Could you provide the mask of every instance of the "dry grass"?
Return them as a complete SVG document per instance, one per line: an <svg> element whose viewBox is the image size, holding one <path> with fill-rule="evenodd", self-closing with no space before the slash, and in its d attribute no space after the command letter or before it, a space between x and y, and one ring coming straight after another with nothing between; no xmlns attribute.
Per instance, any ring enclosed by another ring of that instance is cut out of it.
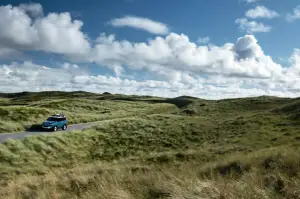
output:
<svg viewBox="0 0 300 199"><path fill-rule="evenodd" d="M88 165L85 167L79 167L68 171L64 170L49 173L43 177L31 176L23 176L15 181L10 181L5 189L1 191L2 197L9 198L76 198L102 198L106 199L117 198L127 199L150 198L172 198L176 199L183 198L207 198L206 190L210 183L199 179L190 171L176 169L176 175L173 169L167 168L159 168L140 166L133 166L107 165L104 164L100 165Z"/></svg>
<svg viewBox="0 0 300 199"><path fill-rule="evenodd" d="M189 199L200 198L223 199L272 199L276 198L281 199L297 199L300 195L299 187L300 179L299 173L300 169L299 161L300 161L299 149L288 147L284 148L273 148L260 151L243 156L236 155L222 160L218 162L202 165L196 162L189 162L173 164L164 164L146 165L139 163L134 163L127 160L121 160L116 162L106 163L99 162L92 164L78 165L71 169L57 169L50 171L44 175L22 175L8 181L0 188L1 198L18 198L22 199L33 198L43 199L46 198L102 198L106 199L115 198L138 199L143 198L147 199L166 198L178 199L183 198ZM233 162L241 164L248 165L248 169L240 170L237 166L233 166ZM227 173L223 173L226 169ZM291 173L292 170L296 172Z"/></svg>

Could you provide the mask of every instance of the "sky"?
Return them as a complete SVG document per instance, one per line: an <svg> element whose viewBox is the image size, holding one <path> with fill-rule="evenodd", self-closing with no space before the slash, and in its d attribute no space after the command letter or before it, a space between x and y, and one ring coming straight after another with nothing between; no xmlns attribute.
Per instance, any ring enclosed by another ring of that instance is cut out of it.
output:
<svg viewBox="0 0 300 199"><path fill-rule="evenodd" d="M47 91L51 90L68 91L76 91L80 90L98 93L108 92L113 93L174 97L186 95L207 99L219 99L267 95L283 97L300 97L300 42L299 38L300 28L300 2L296 0L283 1L279 0L189 0L185 1L175 0L95 0L83 1L79 0L67 1L52 0L32 1L0 0L0 92Z"/></svg>

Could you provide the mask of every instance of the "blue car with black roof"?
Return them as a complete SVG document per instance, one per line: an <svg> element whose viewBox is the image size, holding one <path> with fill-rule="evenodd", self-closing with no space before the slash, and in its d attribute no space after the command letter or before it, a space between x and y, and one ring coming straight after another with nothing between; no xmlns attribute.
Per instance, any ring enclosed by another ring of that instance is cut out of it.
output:
<svg viewBox="0 0 300 199"><path fill-rule="evenodd" d="M66 116L65 116L62 114L55 114L57 115L53 115L49 117L48 118L48 119L41 124L42 128L46 130L58 131L56 130L60 129L65 130L67 129L68 122Z"/></svg>

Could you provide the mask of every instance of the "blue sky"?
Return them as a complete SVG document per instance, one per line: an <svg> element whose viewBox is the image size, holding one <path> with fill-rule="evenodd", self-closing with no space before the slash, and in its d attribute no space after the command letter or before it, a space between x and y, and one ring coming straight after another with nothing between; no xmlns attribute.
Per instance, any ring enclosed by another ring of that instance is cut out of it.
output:
<svg viewBox="0 0 300 199"><path fill-rule="evenodd" d="M296 0L283 1L279 0L230 0L212 0L208 1L192 0L187 1L155 0L92 0L85 2L80 0L66 1L53 0L36 1L32 2L11 0L2 0L0 12L6 17L6 21L1 22L8 27L6 31L0 31L0 70L5 71L4 80L0 81L0 92L31 90L70 90L79 89L97 92L107 91L129 93L176 96L186 94L206 98L222 98L261 95L268 94L282 96L298 96L298 67L300 63L300 54L297 50L300 46L299 40L300 26L300 3ZM69 73L66 81L59 80L66 86L56 86L54 77L50 85L41 83L37 79L33 80L32 74L24 69L32 70L34 68L44 74L49 72L40 71L42 66L51 69L51 73ZM22 13L19 19L30 21L27 25L21 28L16 23L15 18L7 14L9 10ZM64 35L59 38L53 36L60 26L59 20L64 21L68 24L59 34ZM29 81L24 81L24 87L10 86L20 82L19 74ZM20 39L17 34L8 34L9 30L15 31L20 29L20 35L27 35ZM107 86L104 79L114 78L114 82L111 87ZM48 13L53 13L56 17L54 23ZM69 13L70 19L62 17L62 13ZM31 14L33 7L39 14L35 16ZM133 28L133 20L139 20L139 24ZM85 81L75 82L79 77L83 78L85 74ZM123 46L124 40L134 47ZM96 42L102 32L102 37L100 44ZM114 24L112 20L117 20L121 25ZM75 20L80 21L81 25L77 26ZM136 48L135 44L144 44ZM1 47L4 51L1 57ZM145 43L147 50L142 47ZM154 40L154 45L149 44ZM69 70L73 71L70 76ZM293 17L288 18L288 14Z"/></svg>
<svg viewBox="0 0 300 199"><path fill-rule="evenodd" d="M171 31L188 35L191 40L195 41L200 37L204 37L209 36L214 44L221 45L227 42L235 42L236 38L243 36L245 33L238 30L237 25L233 22L238 18L243 17L246 11L258 5L263 5L284 15L290 12L299 4L299 0L290 0L286 1L274 0L262 0L252 4L246 3L242 0L226 0L222 1L218 0L203 1L201 0L177 1L167 0L163 1L159 0L95 0L89 0L88 3L78 0L73 0L71 4L69 1L51 0L52 1L44 0L40 1L33 1L42 4L45 13L52 12L70 12L74 19L81 19L84 23L82 30L92 38L96 38L100 32L105 32L109 34L115 34L121 39L127 39L133 41L145 41L147 38L156 36L149 33L128 28L120 29L107 25L107 22L114 18L122 17L125 15L132 15L149 18L169 25ZM290 24L286 22L285 17L274 20L260 20L272 26L273 30L267 34L256 34L256 37L266 53L276 57L286 57L290 55L293 48L298 47L294 40L300 33L300 22ZM0 4L4 5L11 4L16 6L27 1L11 0L2 0ZM273 48L277 46L281 48Z"/></svg>

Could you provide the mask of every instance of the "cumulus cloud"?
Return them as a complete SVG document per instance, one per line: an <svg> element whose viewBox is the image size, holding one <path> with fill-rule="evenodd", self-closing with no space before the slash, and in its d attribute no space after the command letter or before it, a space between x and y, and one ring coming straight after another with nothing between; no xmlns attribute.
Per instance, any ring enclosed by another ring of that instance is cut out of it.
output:
<svg viewBox="0 0 300 199"><path fill-rule="evenodd" d="M300 49L294 49L294 50L291 56L288 61L289 61L290 65L290 66L286 71L286 72L289 76L293 76L298 77L300 76Z"/></svg>
<svg viewBox="0 0 300 199"><path fill-rule="evenodd" d="M16 62L9 65L0 65L0 74L2 78L0 80L1 92L41 91L57 90L64 91L70 91L81 90L99 93L107 91L114 93L130 94L149 95L167 97L176 97L182 95L187 95L210 99L219 99L226 98L245 97L263 95L270 95L295 97L300 94L300 87L299 80L292 77L288 77L289 81L284 82L274 79L271 81L267 79L227 77L220 75L215 75L207 77L197 76L199 77L193 77L188 74L181 73L177 81L172 82L163 80L142 80L140 81L111 76L97 75L92 75L73 68L80 69L80 66L68 63L63 64L61 68L53 68L46 66L38 65L31 62L17 63Z"/></svg>
<svg viewBox="0 0 300 199"><path fill-rule="evenodd" d="M244 31L250 34L254 33L265 32L269 32L271 31L271 27L260 22L252 21L248 21L248 19L244 18L240 18L236 20L235 23L239 25L240 30Z"/></svg>
<svg viewBox="0 0 300 199"><path fill-rule="evenodd" d="M293 13L288 13L286 16L287 21L291 22L295 20L300 19L300 5L298 6L295 8L294 7Z"/></svg>
<svg viewBox="0 0 300 199"><path fill-rule="evenodd" d="M234 47L239 59L256 58L263 56L263 52L261 48L258 44L256 38L252 35L247 35L243 37L238 39Z"/></svg>
<svg viewBox="0 0 300 199"><path fill-rule="evenodd" d="M142 81L138 81L126 79L122 79L118 77L106 76L101 75L93 76L80 70L73 70L81 68L76 65L68 63L64 63L61 68L53 68L35 64L31 62L17 63L15 62L9 65L0 65L0 73L1 77L0 82L1 88L1 92L11 92L32 91L55 90L67 91L78 90L83 90L95 92L101 92L108 91L118 93L124 93L128 94L139 93L161 95L163 90L179 90L187 87L188 86L178 82L173 84L165 81L156 81L150 80ZM21 83L23 87L19 87Z"/></svg>
<svg viewBox="0 0 300 199"><path fill-rule="evenodd" d="M147 70L157 75L166 76L174 76L174 71L189 72L196 74L221 74L229 76L242 76L264 78L269 77L277 73L276 70L280 70L280 66L273 62L272 58L265 55L253 35L247 35L238 39L235 44L229 43L219 46L199 46L195 43L191 42L187 36L183 34L171 33L165 37L158 36L145 42L137 43L124 40L118 41L115 36L102 34L97 40L98 42L91 51L89 55L82 59L88 62L92 62L109 67L116 66L121 67L125 66L133 70Z"/></svg>
<svg viewBox="0 0 300 199"><path fill-rule="evenodd" d="M292 67L297 68L299 68L300 70L300 49L294 49L294 51L290 59L291 64L292 62Z"/></svg>
<svg viewBox="0 0 300 199"><path fill-rule="evenodd" d="M256 8L248 10L245 15L246 15L246 17L255 19L258 18L266 18L271 19L277 17L279 17L279 14L275 11L269 9L264 6L257 6Z"/></svg>
<svg viewBox="0 0 300 199"><path fill-rule="evenodd" d="M89 43L85 35L81 32L82 22L77 20L72 20L69 13L51 13L44 17L42 16L33 19L28 13L29 12L35 15L42 13L42 9L40 4L22 4L18 7L14 7L10 5L4 6L0 6L0 48L20 50L39 50L47 52L67 54L78 54L87 52L89 48Z"/></svg>
<svg viewBox="0 0 300 199"><path fill-rule="evenodd" d="M202 44L206 44L210 42L210 37L200 37L197 39L197 43Z"/></svg>
<svg viewBox="0 0 300 199"><path fill-rule="evenodd" d="M19 8L24 9L30 16L35 17L42 16L43 14L43 9L41 4L37 3L27 3L25 4L20 4Z"/></svg>
<svg viewBox="0 0 300 199"><path fill-rule="evenodd" d="M169 30L169 29L167 25L160 22L154 21L150 19L146 18L139 17L133 16L124 16L123 18L119 18L113 19L109 22L112 26L117 27L131 27L137 29L143 30L154 34L163 35L168 34Z"/></svg>

